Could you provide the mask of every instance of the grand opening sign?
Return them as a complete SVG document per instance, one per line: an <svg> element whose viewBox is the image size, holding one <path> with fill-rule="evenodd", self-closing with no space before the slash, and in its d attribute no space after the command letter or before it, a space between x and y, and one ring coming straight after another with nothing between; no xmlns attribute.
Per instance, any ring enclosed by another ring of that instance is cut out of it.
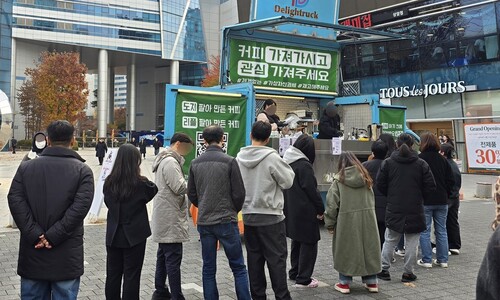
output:
<svg viewBox="0 0 500 300"><path fill-rule="evenodd" d="M328 51L314 50L305 48L279 45L263 42L232 39L230 43L230 78L232 83L250 82L257 86L294 89L304 89L328 92L336 92L337 88L338 51Z"/></svg>
<svg viewBox="0 0 500 300"><path fill-rule="evenodd" d="M496 123L492 124L468 124L464 126L468 165L470 169L486 169L491 170L496 169L496 170L500 169L500 123Z"/></svg>

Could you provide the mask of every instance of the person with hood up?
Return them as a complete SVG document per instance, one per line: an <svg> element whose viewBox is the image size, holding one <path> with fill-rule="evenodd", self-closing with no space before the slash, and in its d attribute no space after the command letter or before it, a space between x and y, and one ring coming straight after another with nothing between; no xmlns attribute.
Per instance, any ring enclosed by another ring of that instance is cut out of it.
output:
<svg viewBox="0 0 500 300"><path fill-rule="evenodd" d="M285 201L284 209L287 235L292 240L291 247L291 268L289 271L289 278L296 282L295 287L303 287L316 288L318 285L318 281L311 277L313 273L318 252L318 242L320 238L319 220L323 220L324 206L321 196L317 187L317 183L312 164L314 163L315 157L315 149L313 137L303 134L296 141L293 146L286 150L283 160L290 165L295 174L293 185L290 189L284 191Z"/></svg>
<svg viewBox="0 0 500 300"><path fill-rule="evenodd" d="M104 158L108 150L106 143L105 144L104 139L100 138L98 142L95 147L96 153L96 157L98 157L99 163L99 165L102 165L103 163Z"/></svg>
<svg viewBox="0 0 500 300"><path fill-rule="evenodd" d="M266 299L266 289L267 285L264 266L267 263L274 293L276 299L285 300L291 299L290 293L288 289L286 271L287 249L285 217L283 213L284 203L283 189L288 189L292 187L295 174L293 170L279 155L277 151L266 146L268 144L272 129L270 123L262 121L256 121L252 127L251 132L252 145L242 148L237 157L246 191L246 195L242 210L244 226L244 235L246 243L248 269L252 299Z"/></svg>
<svg viewBox="0 0 500 300"><path fill-rule="evenodd" d="M155 279L155 290L152 299L184 299L181 288L181 264L183 252L183 242L189 241L187 211L187 184L182 169L185 160L184 157L193 149L193 141L189 136L183 133L175 133L170 140L170 147L160 153L155 159L153 165L153 171L155 175L155 182L159 190L153 201L152 226L152 240L159 244L157 256ZM170 292L165 283L168 276Z"/></svg>
<svg viewBox="0 0 500 300"><path fill-rule="evenodd" d="M432 191L436 189L436 184L429 166L425 161L419 158L417 153L411 149L414 142L411 135L404 133L397 138L397 149L392 153L390 158L385 159L378 174L376 185L381 194L387 197L385 242L382 248L382 271L378 274L378 278L387 281L392 279L389 272L394 253L394 249L403 234L405 238L406 244L404 263L404 272L402 276L402 282L414 282L417 278L413 271L417 261L417 248L421 234L426 228L426 222L424 212L424 191Z"/></svg>
<svg viewBox="0 0 500 300"><path fill-rule="evenodd" d="M319 124L319 130L318 139L332 139L333 137L337 137L341 136L340 127L340 117L338 114L337 108L334 101L330 101L324 110L323 114L320 119Z"/></svg>
<svg viewBox="0 0 500 300"><path fill-rule="evenodd" d="M32 146L32 148L28 154L24 157L22 161L27 161L33 159L40 157L39 156L48 145L47 143L47 139L45 133L41 132L37 132L33 137Z"/></svg>
<svg viewBox="0 0 500 300"><path fill-rule="evenodd" d="M378 236L377 221L375 211L375 200L372 188L373 181L369 173L361 164L352 152L344 152L339 156L338 171L330 188L327 195L325 219L325 224L329 231L333 235L332 244L334 267L339 273L339 283L335 284L335 289L343 294L349 294L353 276L361 276L366 288L370 293L378 293L377 273L381 271L381 259L380 244Z"/></svg>

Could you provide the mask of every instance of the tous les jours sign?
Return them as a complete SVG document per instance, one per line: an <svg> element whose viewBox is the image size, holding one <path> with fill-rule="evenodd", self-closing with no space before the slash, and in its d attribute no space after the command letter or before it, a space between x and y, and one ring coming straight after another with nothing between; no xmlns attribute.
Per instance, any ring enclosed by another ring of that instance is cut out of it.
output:
<svg viewBox="0 0 500 300"><path fill-rule="evenodd" d="M415 86L407 86L391 88L386 88L380 89L380 96L382 99L387 98L401 98L419 96L424 96L425 99L429 96L457 93L462 93L466 91L465 81L459 81L457 82L450 82L430 84L425 84L422 88L418 88L414 85Z"/></svg>

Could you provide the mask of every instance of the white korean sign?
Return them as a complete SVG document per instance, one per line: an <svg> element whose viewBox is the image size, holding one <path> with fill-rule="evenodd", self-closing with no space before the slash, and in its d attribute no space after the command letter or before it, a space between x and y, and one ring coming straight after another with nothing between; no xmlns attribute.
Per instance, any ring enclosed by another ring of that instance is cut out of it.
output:
<svg viewBox="0 0 500 300"><path fill-rule="evenodd" d="M109 148L104 160L99 177L97 181L97 187L96 185L93 201L89 213L91 216L97 218L98 216L104 200L103 187L105 181L107 177L111 173L116 157L116 153L118 152L118 148Z"/></svg>
<svg viewBox="0 0 500 300"><path fill-rule="evenodd" d="M500 169L500 123L493 124L468 124L464 126L468 166L472 169Z"/></svg>
<svg viewBox="0 0 500 300"><path fill-rule="evenodd" d="M332 154L335 155L341 155L342 151L342 139L338 137L333 137L332 140Z"/></svg>

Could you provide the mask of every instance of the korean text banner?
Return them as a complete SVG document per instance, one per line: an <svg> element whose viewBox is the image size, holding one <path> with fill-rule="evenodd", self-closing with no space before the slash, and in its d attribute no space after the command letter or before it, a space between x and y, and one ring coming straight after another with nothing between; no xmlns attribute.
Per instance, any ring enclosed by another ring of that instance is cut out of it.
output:
<svg viewBox="0 0 500 300"><path fill-rule="evenodd" d="M388 133L392 135L396 138L401 134L404 133L405 121L405 110L396 108L380 108L379 111L380 124L382 125L383 133Z"/></svg>
<svg viewBox="0 0 500 300"><path fill-rule="evenodd" d="M191 161L195 158L204 153L206 149L202 135L203 129L211 125L218 125L222 127L224 131L224 143L223 150L231 156L236 156L240 149L246 145L246 117L247 111L246 98L241 98L195 94L179 93L176 100L176 110L175 131L186 133L192 138L195 143L195 147L191 153L185 157L184 171L187 175Z"/></svg>
<svg viewBox="0 0 500 300"><path fill-rule="evenodd" d="M500 123L495 124L468 124L464 126L465 138L467 154L468 167L472 169L483 169L496 170L500 169Z"/></svg>
<svg viewBox="0 0 500 300"><path fill-rule="evenodd" d="M318 50L253 41L233 39L230 42L230 78L232 83L250 82L257 86L303 90L329 92L337 92L338 51L328 51Z"/></svg>

